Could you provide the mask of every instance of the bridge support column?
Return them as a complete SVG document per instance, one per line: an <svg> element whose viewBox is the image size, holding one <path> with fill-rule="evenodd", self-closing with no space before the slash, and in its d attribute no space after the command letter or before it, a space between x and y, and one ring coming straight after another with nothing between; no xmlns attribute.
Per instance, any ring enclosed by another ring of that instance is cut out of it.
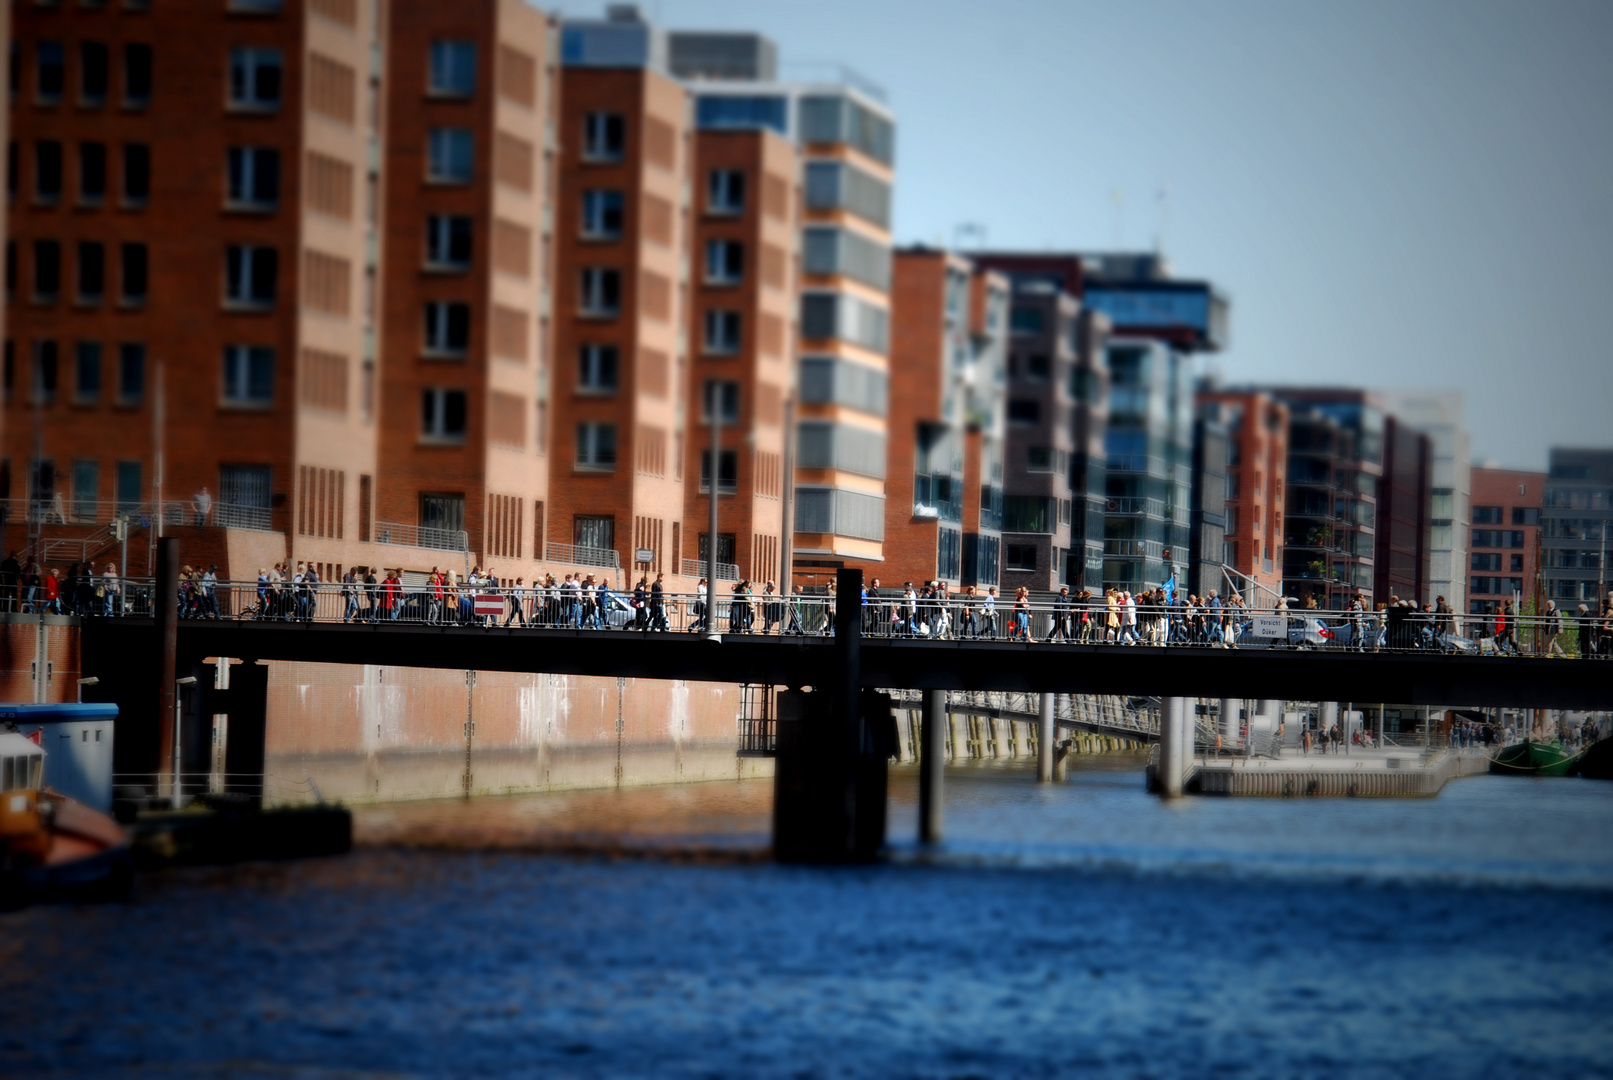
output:
<svg viewBox="0 0 1613 1080"><path fill-rule="evenodd" d="M888 760L898 744L889 696L860 689L861 571L843 569L837 572L834 659L811 694L795 689L779 692L773 842L775 857L786 863L854 863L874 860L884 844Z"/></svg>
<svg viewBox="0 0 1613 1080"><path fill-rule="evenodd" d="M942 838L942 808L945 756L945 726L949 721L947 714L947 692L939 690L924 690L922 698L922 714L919 761L920 767L919 840L920 844L937 844Z"/></svg>
<svg viewBox="0 0 1613 1080"><path fill-rule="evenodd" d="M179 571L178 538L166 537L158 542L156 579L152 601L155 636L153 656L157 686L158 754L158 791L152 794L167 794L177 807L180 797L177 748L181 735L177 713L177 604Z"/></svg>
<svg viewBox="0 0 1613 1080"><path fill-rule="evenodd" d="M1160 723L1160 750L1157 779L1160 794L1168 798L1180 797L1183 792L1183 778L1190 747L1187 741L1191 731L1189 724L1190 700L1184 698L1170 697L1163 699Z"/></svg>
<svg viewBox="0 0 1613 1080"><path fill-rule="evenodd" d="M1056 695L1050 692L1044 692L1039 695L1038 766L1037 778L1039 783L1051 783L1054 778L1054 756L1056 736L1055 717Z"/></svg>

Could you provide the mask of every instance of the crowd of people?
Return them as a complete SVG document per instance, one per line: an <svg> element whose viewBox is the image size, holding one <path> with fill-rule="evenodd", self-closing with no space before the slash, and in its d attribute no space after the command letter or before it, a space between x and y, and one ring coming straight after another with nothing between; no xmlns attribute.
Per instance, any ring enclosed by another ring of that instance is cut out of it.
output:
<svg viewBox="0 0 1613 1080"><path fill-rule="evenodd" d="M19 558L20 553L12 550L0 563L0 610L25 614L88 615L114 615L122 613L123 586L116 565L108 562L99 574L91 563L71 563L65 572L59 567L44 566L36 560Z"/></svg>

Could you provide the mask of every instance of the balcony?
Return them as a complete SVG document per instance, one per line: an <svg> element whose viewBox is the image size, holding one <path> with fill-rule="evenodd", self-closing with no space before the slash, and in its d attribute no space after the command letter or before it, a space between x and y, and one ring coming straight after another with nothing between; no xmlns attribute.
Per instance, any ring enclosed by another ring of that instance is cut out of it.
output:
<svg viewBox="0 0 1613 1080"><path fill-rule="evenodd" d="M374 526L375 542L379 544L458 552L468 552L468 534L463 530L455 530L379 521Z"/></svg>
<svg viewBox="0 0 1613 1080"><path fill-rule="evenodd" d="M1114 497L1106 499L1104 509L1106 514L1123 515L1139 515L1162 519L1164 515L1164 503L1162 499L1143 497Z"/></svg>
<svg viewBox="0 0 1613 1080"><path fill-rule="evenodd" d="M615 550L589 546L558 543L546 543L545 548L545 560L571 565L609 569L617 569L620 565L619 553Z"/></svg>
<svg viewBox="0 0 1613 1080"><path fill-rule="evenodd" d="M704 560L690 559L681 559L681 575L688 577L698 578L706 576L707 564ZM718 562L716 570L717 580L736 582L740 580L739 567L735 564Z"/></svg>

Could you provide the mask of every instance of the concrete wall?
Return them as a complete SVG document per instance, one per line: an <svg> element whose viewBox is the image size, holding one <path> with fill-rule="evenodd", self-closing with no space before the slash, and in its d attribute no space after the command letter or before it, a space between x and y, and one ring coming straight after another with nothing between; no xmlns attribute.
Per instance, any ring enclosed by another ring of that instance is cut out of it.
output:
<svg viewBox="0 0 1613 1080"><path fill-rule="evenodd" d="M772 775L772 760L736 757L740 689L735 685L491 672L477 672L474 689L467 686L466 672L277 662L270 667L266 797L277 802L305 801L319 795L350 802L530 792L572 788L653 784Z"/></svg>

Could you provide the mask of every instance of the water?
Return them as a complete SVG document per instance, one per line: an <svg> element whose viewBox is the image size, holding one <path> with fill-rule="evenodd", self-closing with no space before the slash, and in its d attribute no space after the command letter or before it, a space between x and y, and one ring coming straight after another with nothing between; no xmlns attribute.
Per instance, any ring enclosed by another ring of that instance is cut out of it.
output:
<svg viewBox="0 0 1613 1080"><path fill-rule="evenodd" d="M854 870L784 869L755 859L768 831L769 785L725 784L382 808L359 813L360 851L343 859L147 875L130 905L33 909L0 918L0 989L10 1014L0 1033L0 1075L577 1076L1336 1076L1613 1075L1608 959L1613 953L1613 784L1486 777L1456 782L1435 800L1155 800L1142 793L1138 758L1087 760L1066 785L1035 786L1024 765L963 767L948 773L947 844L935 855L914 848L916 776L893 771L890 864Z"/></svg>

